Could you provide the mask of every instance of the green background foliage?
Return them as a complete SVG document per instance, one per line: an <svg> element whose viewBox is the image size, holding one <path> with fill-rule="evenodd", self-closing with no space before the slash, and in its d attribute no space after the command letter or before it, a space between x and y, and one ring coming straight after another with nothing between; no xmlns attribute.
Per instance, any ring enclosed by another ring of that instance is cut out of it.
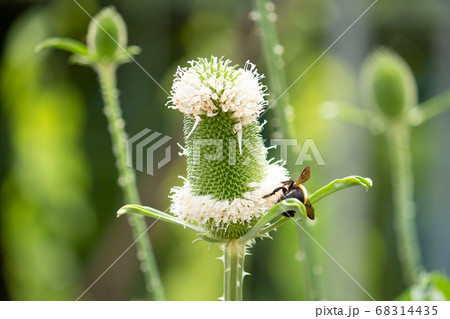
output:
<svg viewBox="0 0 450 319"><path fill-rule="evenodd" d="M96 76L87 68L67 64L68 53L49 51L37 53L33 50L40 41L53 36L70 37L84 42L89 18L73 1L0 1L0 44L0 300L75 300L133 241L126 219L117 219L115 213L123 204L119 187ZM370 176L375 184L369 193L354 187L317 204L312 234L343 267L377 299L409 299L413 290L420 291L433 284L447 297L449 287L437 273L406 292L396 248L389 166L385 139L370 134L367 130L338 121L323 121L319 106L326 100L344 100L362 106L359 71L365 57L379 45L391 47L402 56L411 68L418 87L418 100L422 102L450 88L449 67L450 4L439 0L379 1L289 91L299 144L312 137L325 161L325 167L306 161L290 173L295 180L306 164L312 166L312 177L306 186L311 192L334 179L349 175ZM78 1L92 16L103 6L114 5L127 23L130 44L140 46L143 52L136 59L166 90L170 89L176 67L198 57L223 56L242 66L249 58L264 73L264 61L258 34L250 17L251 1ZM306 283L301 266L304 245L312 245L318 261L315 270L322 278L323 291L329 300L367 300L368 296L312 241L298 242L295 223L287 223L268 239L260 240L246 260L245 299L250 300L307 300ZM418 232L425 268L450 273L449 227L450 223L448 192L450 188L450 113L444 113L413 131L412 142ZM178 156L176 142L183 144L182 115L166 108L167 96L135 63L121 66L118 75L120 98L130 137L146 128L171 136L172 161L151 176L137 171L142 203L165 212L170 203L168 196L171 186L183 184L178 175L186 176L186 158ZM277 24L280 41L283 45L287 79L289 85L370 5L372 1L291 0L276 2ZM214 300L222 294L222 263L214 258L222 255L219 249L204 242L191 243L196 234L167 223L158 222L149 230L168 300ZM139 300L145 297L144 285L135 254L132 248L87 292L83 300ZM268 113L263 117L269 120L263 131L268 146L277 126ZM269 150L269 156L279 158L280 150Z"/></svg>

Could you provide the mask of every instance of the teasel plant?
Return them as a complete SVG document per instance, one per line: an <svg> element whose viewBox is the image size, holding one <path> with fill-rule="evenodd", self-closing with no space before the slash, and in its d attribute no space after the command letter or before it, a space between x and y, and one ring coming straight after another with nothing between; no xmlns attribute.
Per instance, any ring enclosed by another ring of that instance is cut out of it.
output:
<svg viewBox="0 0 450 319"><path fill-rule="evenodd" d="M286 222L303 223L315 203L336 191L358 185L367 189L373 185L371 179L358 176L351 176L333 181L310 195L303 185L299 185L303 195L301 201L296 198L284 198L283 194L288 185L295 185L282 163L267 159L267 149L264 145L261 134L263 126L258 120L266 105L267 88L262 83L263 76L259 74L254 64L247 62L243 68L231 65L231 61L221 58L199 59L191 62L189 67L178 67L167 106L183 113L185 146L181 150L187 161L187 175L183 180L183 185L172 187L170 214L150 207L140 205L134 171L126 165L126 134L124 128L125 122L121 116L115 72L118 66L134 60L133 56L139 53L139 47L127 45L126 25L120 15L109 6L93 18L88 30L87 45L71 39L54 38L44 41L37 49L56 48L72 53L71 62L91 67L98 73L119 174L119 184L122 188L127 204L118 210L117 216L128 215L137 244L138 254L145 277L147 288L153 292L153 299L163 300L163 291L150 241L145 235L146 229L142 216L147 216L171 223L195 232L199 241L205 241L223 248L224 288L223 301L243 300L244 259L258 238L271 238L271 233Z"/></svg>
<svg viewBox="0 0 450 319"><path fill-rule="evenodd" d="M450 91L445 92L424 102L418 103L417 88L412 71L402 57L391 49L382 47L373 52L362 65L360 79L360 90L365 108L355 106L351 103L338 101L326 101L321 107L321 113L324 118L331 119L338 119L365 127L374 135L383 135L387 144L392 188L392 195L394 206L394 220L397 239L397 249L403 270L405 283L409 284L423 292L428 283L435 281L438 274L429 275L425 270L420 251L415 219L416 214L411 146L410 137L413 129L430 120L450 108ZM428 294L414 293L415 297Z"/></svg>
<svg viewBox="0 0 450 319"><path fill-rule="evenodd" d="M196 232L197 240L220 246L223 251L224 275L224 292L221 300L230 301L243 300L244 263L245 257L258 238L271 238L271 232L287 222L302 223L307 217L314 218L311 214L313 205L323 198L339 190L349 187L359 185L367 189L373 185L370 179L357 176L351 176L333 181L310 195L302 184L309 178L309 169L305 170L307 177L294 184L282 163L267 159L267 151L261 135L263 126L257 119L266 106L267 87L261 83L263 76L259 74L254 64L247 62L242 69L223 58L210 57L190 61L188 67L178 67L167 106L183 113L184 128L184 145L180 154L186 156L187 176L182 178L184 184L172 188L170 213L165 213L150 207L133 204L126 205L118 211L117 215L140 214L178 225L183 228ZM284 198L283 185L297 185L305 197Z"/></svg>
<svg viewBox="0 0 450 319"><path fill-rule="evenodd" d="M118 183L122 190L124 201L127 203L140 204L140 199L136 182L135 171L127 165L127 152L126 148L127 136L125 129L125 124L120 107L116 76L116 70L122 64L134 61L133 57L140 52L140 48L136 46L128 46L127 39L128 38L126 25L120 14L112 7L106 7L93 17L88 27L87 44L68 38L50 38L41 43L35 50L39 51L45 48L52 48L64 50L73 54L70 58L70 62L92 68L97 73L104 103L104 112L107 118L108 126L112 141L113 152L115 156L118 173ZM164 292L150 239L146 233L147 226L143 216L130 215L128 220L131 227L137 250L137 256L140 262L140 268L144 275L145 287L154 300L164 300Z"/></svg>

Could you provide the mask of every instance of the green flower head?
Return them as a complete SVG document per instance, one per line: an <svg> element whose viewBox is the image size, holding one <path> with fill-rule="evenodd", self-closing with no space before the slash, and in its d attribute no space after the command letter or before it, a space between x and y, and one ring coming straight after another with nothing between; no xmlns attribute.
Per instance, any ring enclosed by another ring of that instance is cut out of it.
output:
<svg viewBox="0 0 450 319"><path fill-rule="evenodd" d="M386 48L380 48L371 55L366 61L362 69L362 89L368 105L379 109L387 118L395 118L404 115L409 109L417 104L417 90L415 81L411 70L403 58L393 51Z"/></svg>
<svg viewBox="0 0 450 319"><path fill-rule="evenodd" d="M179 68L176 73L169 103L169 107L177 109L185 114L184 128L186 147L183 152L187 157L187 177L182 187L175 187L172 191L172 213L182 219L204 225L217 237L230 238L238 238L247 232L276 202L276 197L263 199L264 195L268 194L284 180L288 179L286 170L279 164L271 164L266 160L267 150L264 146L260 133L262 128L258 121L258 117L267 103L265 96L266 87L261 84L261 77L253 64L247 61L243 69L230 65L231 61L213 57L190 62L190 68Z"/></svg>
<svg viewBox="0 0 450 319"><path fill-rule="evenodd" d="M116 56L117 52L121 53L127 45L127 31L125 23L122 18L113 7L107 7L95 16L91 21L88 28L87 43L88 50L93 54L99 57L108 57L112 59Z"/></svg>

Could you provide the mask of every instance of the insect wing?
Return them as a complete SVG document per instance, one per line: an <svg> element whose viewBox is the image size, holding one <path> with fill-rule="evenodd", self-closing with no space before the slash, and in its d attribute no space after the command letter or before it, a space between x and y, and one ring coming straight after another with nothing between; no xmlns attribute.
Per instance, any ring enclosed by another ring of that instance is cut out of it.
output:
<svg viewBox="0 0 450 319"><path fill-rule="evenodd" d="M309 166L307 166L303 171L299 178L298 179L296 184L298 184L299 185L304 183L310 179L311 174L311 170Z"/></svg>

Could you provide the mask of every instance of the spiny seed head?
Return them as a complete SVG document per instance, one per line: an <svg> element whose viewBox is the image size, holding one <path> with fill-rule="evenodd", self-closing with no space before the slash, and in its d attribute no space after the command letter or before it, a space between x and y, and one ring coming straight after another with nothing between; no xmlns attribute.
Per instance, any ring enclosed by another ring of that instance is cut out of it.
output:
<svg viewBox="0 0 450 319"><path fill-rule="evenodd" d="M192 129L195 124L193 119L185 118L185 133L186 137L187 157L187 177L192 185L192 191L197 195L210 195L219 200L232 200L251 190L250 183L259 182L266 176L266 159L267 151L264 145L260 134L261 128L259 124L255 122L243 127L242 136L243 144L239 152L238 137L234 132L233 127L236 122L229 113L225 113L221 111L217 116L203 119L192 133Z"/></svg>
<svg viewBox="0 0 450 319"><path fill-rule="evenodd" d="M417 104L417 91L415 81L411 71L406 62L398 54L391 50L386 48L380 48L371 55L364 64L362 71L362 87L363 95L366 99L366 102L369 106L378 108L384 115L390 118L396 118L406 113L404 112Z"/></svg>
<svg viewBox="0 0 450 319"><path fill-rule="evenodd" d="M99 12L91 21L88 28L87 41L88 50L93 54L99 58L113 59L118 51L127 46L127 32L126 25L120 14L112 7L107 7Z"/></svg>

